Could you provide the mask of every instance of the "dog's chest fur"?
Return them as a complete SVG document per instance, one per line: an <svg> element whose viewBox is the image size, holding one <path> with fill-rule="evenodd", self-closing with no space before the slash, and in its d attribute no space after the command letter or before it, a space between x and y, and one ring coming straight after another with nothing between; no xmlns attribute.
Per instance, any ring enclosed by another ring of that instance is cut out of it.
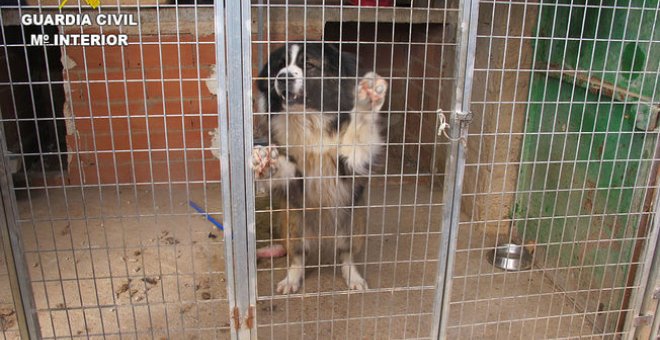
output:
<svg viewBox="0 0 660 340"><path fill-rule="evenodd" d="M339 178L340 159L338 152L341 133L331 132L329 126L334 123L329 116L316 111L306 110L301 104L288 107L288 113L279 113L272 120L275 141L284 148L287 155L296 163L296 167L303 179L303 191L304 199L303 204L306 208L347 206L351 204L353 188L349 180Z"/></svg>

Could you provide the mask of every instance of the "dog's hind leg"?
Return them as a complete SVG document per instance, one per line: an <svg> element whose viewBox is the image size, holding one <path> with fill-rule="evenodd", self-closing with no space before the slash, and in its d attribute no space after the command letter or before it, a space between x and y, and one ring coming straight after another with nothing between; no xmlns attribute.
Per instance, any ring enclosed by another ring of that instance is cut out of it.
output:
<svg viewBox="0 0 660 340"><path fill-rule="evenodd" d="M353 208L351 212L352 216L347 216L348 221L346 223L347 229L337 231L342 235L337 237L337 250L341 265L342 275L346 282L349 289L354 290L363 290L368 289L367 282L360 274L353 261L353 255L357 255L361 250L364 242L365 224L366 209L362 208ZM356 205L364 204L360 200L352 203Z"/></svg>
<svg viewBox="0 0 660 340"><path fill-rule="evenodd" d="M282 294L286 294L293 293L297 292L300 287L302 280L304 276L304 262L303 257L301 253L296 253L291 256L291 261L287 270L287 275L283 280L278 283L277 288L277 292Z"/></svg>
<svg viewBox="0 0 660 340"><path fill-rule="evenodd" d="M299 289L305 273L305 260L303 255L305 251L304 242L299 236L301 233L302 222L300 212L294 209L289 209L287 200L283 199L280 206L286 209L281 212L280 221L280 232L284 240L288 255L289 260L286 277L277 284L277 292L284 294L295 293Z"/></svg>
<svg viewBox="0 0 660 340"><path fill-rule="evenodd" d="M350 251L341 251L340 254L341 265L342 275L346 282L349 289L352 290L363 290L368 289L367 283L365 279L361 276L353 262L352 255Z"/></svg>

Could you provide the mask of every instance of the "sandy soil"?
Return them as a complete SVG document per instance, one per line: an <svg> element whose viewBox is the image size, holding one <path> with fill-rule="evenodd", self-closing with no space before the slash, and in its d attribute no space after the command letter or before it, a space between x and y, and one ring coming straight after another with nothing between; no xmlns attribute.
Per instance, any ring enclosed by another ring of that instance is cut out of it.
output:
<svg viewBox="0 0 660 340"><path fill-rule="evenodd" d="M229 333L224 253L222 233L187 206L192 199L221 221L221 202L219 185L208 185L93 188L23 192L18 193L22 235L43 336L47 338L197 339L228 338ZM275 285L284 275L286 258L259 260L257 322L260 338L289 339L338 339L353 338L366 339L427 337L431 323L438 252L440 240L441 190L432 191L427 185L371 186L366 250L355 259L371 288L365 292L348 292L337 267L309 268L301 291L288 297L275 293ZM461 226L452 295L449 334L451 338L479 338L558 337L590 334L590 326L537 269L522 273L506 273L495 269L483 259L490 242L466 224ZM6 288L0 295L0 308L11 310L11 297ZM18 338L14 324L6 324L5 338ZM7 277L4 266L0 279Z"/></svg>

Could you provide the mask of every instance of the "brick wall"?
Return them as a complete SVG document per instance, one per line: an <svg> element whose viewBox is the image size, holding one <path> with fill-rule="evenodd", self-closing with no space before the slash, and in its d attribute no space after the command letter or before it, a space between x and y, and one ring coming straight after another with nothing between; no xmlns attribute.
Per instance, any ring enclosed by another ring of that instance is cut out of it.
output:
<svg viewBox="0 0 660 340"><path fill-rule="evenodd" d="M69 175L71 183L141 183L179 181L219 180L220 164L210 153L211 138L208 133L217 127L217 98L209 92L205 82L215 62L214 35L177 34L173 23L163 23L160 28L129 31L129 47L66 47L63 51L65 63L64 77L71 85L64 114L69 118L67 143L74 156L69 158ZM433 26L429 37L425 24L419 27L405 24L395 27L380 22L378 39L374 35L375 29L362 29L359 40L353 24L343 23L344 31L341 37L347 43L342 47L351 51L351 43L361 41L360 60L364 67L373 67L383 76L390 78L391 97L384 109L393 112L388 115L391 145L388 149L391 168L387 173L414 172L428 173L435 166L431 163L435 136L435 109L449 103L449 92L440 89L450 87L452 81L442 78L451 59L450 47L443 54L442 41L442 26ZM267 27L264 36L275 43L262 42L253 33L253 77L259 73L257 57L260 49L265 53L280 46L282 41L295 41L328 39L337 41L339 24L326 26L325 31L300 25L284 26L271 23L271 32ZM255 136L265 136L263 119L257 115ZM212 32L212 25L198 31ZM405 45L412 38L413 45ZM374 24L362 24L368 28Z"/></svg>
<svg viewBox="0 0 660 340"><path fill-rule="evenodd" d="M129 35L129 47L92 47L70 46L63 49L65 83L70 84L65 105L65 115L68 119L67 140L68 150L74 153L69 159L69 181L74 184L120 183L125 184L176 181L218 180L220 175L220 164L209 151L211 138L208 133L216 128L218 122L216 97L209 92L204 79L208 77L215 62L214 39L212 35L197 36L190 34Z"/></svg>

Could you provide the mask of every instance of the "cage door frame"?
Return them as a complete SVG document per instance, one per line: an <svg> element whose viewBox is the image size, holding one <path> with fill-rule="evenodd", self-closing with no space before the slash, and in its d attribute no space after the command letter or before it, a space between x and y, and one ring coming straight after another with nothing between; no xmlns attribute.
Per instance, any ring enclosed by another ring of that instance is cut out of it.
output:
<svg viewBox="0 0 660 340"><path fill-rule="evenodd" d="M465 169L468 130L472 115L470 110L476 47L479 0L459 0L458 17L456 28L456 42L457 50L455 54L454 67L455 90L452 96L452 107L450 119L449 143L447 149L446 174L443 186L443 200L445 204L443 210L441 236L435 297L432 320L432 339L446 339L447 335L449 304L451 297L453 270L457 245L461 206L462 186Z"/></svg>
<svg viewBox="0 0 660 340"><path fill-rule="evenodd" d="M4 126L0 125L0 234L9 280L12 298L16 314L19 333L21 338L32 339L41 339L41 333L27 262L20 237L20 232L17 224L18 208L11 174L8 170L7 158L8 154L4 130Z"/></svg>
<svg viewBox="0 0 660 340"><path fill-rule="evenodd" d="M218 89L218 122L221 144L221 171L224 219L224 233L227 282L227 292L232 339L256 339L256 245L253 176L246 161L251 153L253 138L252 132L251 55L251 45L250 26L243 23L251 23L250 1L225 1L215 0L214 5L216 61L217 60L216 78Z"/></svg>
<svg viewBox="0 0 660 340"><path fill-rule="evenodd" d="M660 288L660 219L657 214L660 209L660 192L656 187L654 195L654 202L651 209L651 220L648 241L645 246L645 250L640 255L640 259L644 259L642 269L637 273L635 281L641 285L631 300L632 306L631 311L627 312L624 320L623 329L628 332L626 339L630 340L647 338L653 339L658 337L660 324L660 302L659 304L657 293ZM635 323L635 319L644 316L652 317L652 321L648 324L643 324L639 325ZM656 145L656 160L660 152L660 145ZM655 176L657 186L657 180L660 176L657 172Z"/></svg>

